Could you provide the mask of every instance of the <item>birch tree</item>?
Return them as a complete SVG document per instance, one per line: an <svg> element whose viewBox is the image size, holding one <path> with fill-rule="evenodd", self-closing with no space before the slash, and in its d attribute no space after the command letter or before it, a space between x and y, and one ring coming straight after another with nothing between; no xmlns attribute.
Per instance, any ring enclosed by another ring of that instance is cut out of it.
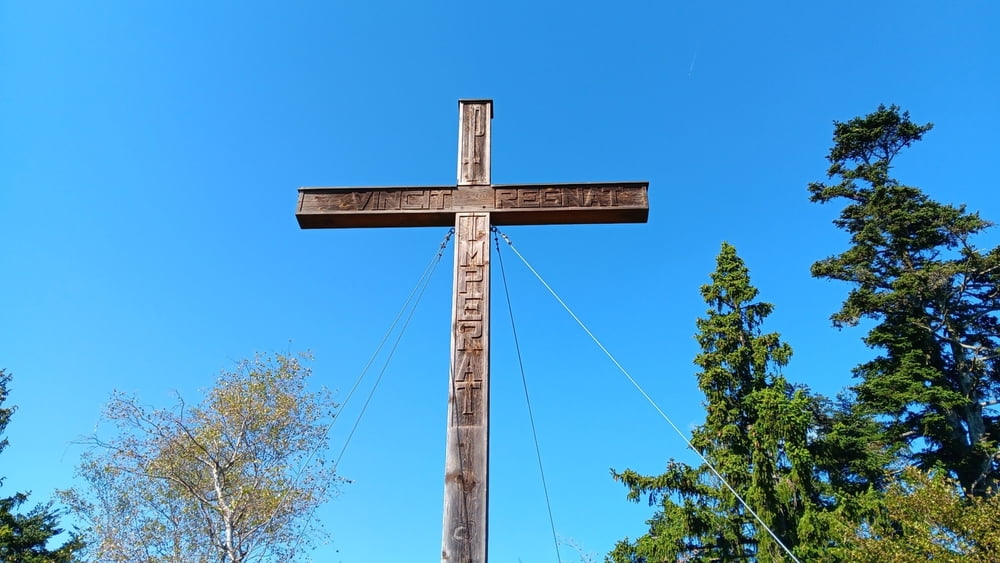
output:
<svg viewBox="0 0 1000 563"><path fill-rule="evenodd" d="M310 371L294 357L279 355L272 357L258 356L221 375L199 404L191 406L179 397L171 409L154 409L143 406L135 397L114 393L104 414L118 433L112 438L93 437L78 469L84 485L61 492L62 501L88 525L89 559L97 561L187 562L202 561L237 563L296 560L315 536L314 510L343 483L323 457L327 445L326 432L336 406L327 392L312 392L305 387Z"/></svg>

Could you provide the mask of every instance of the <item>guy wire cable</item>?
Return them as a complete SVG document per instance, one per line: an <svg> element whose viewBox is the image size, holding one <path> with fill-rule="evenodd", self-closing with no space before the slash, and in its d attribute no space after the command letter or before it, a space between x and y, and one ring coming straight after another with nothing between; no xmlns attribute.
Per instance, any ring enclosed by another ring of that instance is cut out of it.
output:
<svg viewBox="0 0 1000 563"><path fill-rule="evenodd" d="M508 312L511 324L512 335L517 357L532 435L534 443L544 497L557 558L557 561L562 562L556 530L543 466L541 453L529 395L522 355L515 325L508 284L503 263L497 228L493 225L492 229L497 250L497 254L506 300Z"/></svg>
<svg viewBox="0 0 1000 563"><path fill-rule="evenodd" d="M425 268L414 287L410 292L371 356L365 365L344 401L339 407L342 411L372 365L405 312L409 307L409 312L384 364L355 421L342 448L334 462L334 469L336 470L372 398L411 319L454 232L453 227L446 234L434 256ZM291 550L293 556L301 541L304 533L317 507L314 506L302 525ZM291 487L296 485L302 473L315 454L315 449L295 474ZM279 501L265 525L269 525L284 501L284 496ZM328 436L333 426L340 417L335 416L324 431L324 437ZM325 493L329 483L322 487L321 495Z"/></svg>
<svg viewBox="0 0 1000 563"><path fill-rule="evenodd" d="M729 483L706 457L694 447L690 440L621 364L533 267L516 248L506 234L498 229L496 231L530 271L583 330L646 400L674 430L688 446L752 516L795 563L801 563L798 559L734 488Z"/></svg>

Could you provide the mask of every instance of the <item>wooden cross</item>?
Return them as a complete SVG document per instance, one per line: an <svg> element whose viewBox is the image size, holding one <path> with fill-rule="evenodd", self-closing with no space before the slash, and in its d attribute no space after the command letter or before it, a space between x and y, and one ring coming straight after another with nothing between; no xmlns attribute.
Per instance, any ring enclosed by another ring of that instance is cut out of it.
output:
<svg viewBox="0 0 1000 563"><path fill-rule="evenodd" d="M454 226L456 238L451 343L451 354L441 562L486 563L487 554L490 266L489 236L492 225L646 222L648 215L648 182L491 185L491 138L492 100L460 100L459 150L456 186L334 188L330 187L299 187L297 218L300 228Z"/></svg>

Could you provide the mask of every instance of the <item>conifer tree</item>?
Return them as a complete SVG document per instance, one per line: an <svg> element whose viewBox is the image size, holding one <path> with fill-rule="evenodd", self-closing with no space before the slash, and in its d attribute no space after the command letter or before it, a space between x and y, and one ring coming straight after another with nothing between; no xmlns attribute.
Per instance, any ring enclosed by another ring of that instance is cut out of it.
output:
<svg viewBox="0 0 1000 563"><path fill-rule="evenodd" d="M749 271L732 245L723 244L711 282L700 289L709 308L705 317L697 320L697 337L702 352L695 358L699 388L705 393L706 421L693 432L691 444L731 485L784 544L802 557L814 555L823 542L823 519L808 436L815 419L816 400L790 384L781 373L793 352L777 333L763 333L762 324L772 311L771 304L755 301L759 293L750 283ZM634 502L644 497L659 508L649 523L650 531L634 541L622 540L607 559L617 562L749 560L780 561L787 557L777 543L704 463L694 467L671 459L664 474L646 477L631 470L611 474L629 489L628 498Z"/></svg>
<svg viewBox="0 0 1000 563"><path fill-rule="evenodd" d="M831 317L837 327L855 325L865 318L875 323L863 340L881 355L855 368L854 412L877 422L880 429L878 439L887 451L900 451L902 464L914 463L926 470L940 463L957 478L966 492L976 495L995 493L999 483L996 404L1000 401L1000 365L998 361L1000 291L1000 247L987 251L978 250L971 239L991 225L964 207L938 203L916 188L903 185L889 176L893 159L932 128L931 124L918 125L896 106L881 106L874 113L835 125L828 175L834 182L810 184L812 202L844 201L845 205L834 223L850 235L850 247L842 253L816 262L811 269L814 277L846 281L853 286L839 311Z"/></svg>
<svg viewBox="0 0 1000 563"><path fill-rule="evenodd" d="M40 504L25 513L18 511L29 499L28 493L18 492L11 496L0 498L0 561L5 562L30 563L60 563L74 561L74 555L84 546L82 541L77 534L70 534L64 543L54 549L50 549L49 542L64 531L58 525L59 511L53 509L51 503ZM11 375L0 368L0 435L2 435L14 412L14 407L5 407ZM8 445L7 439L3 437L0 441L0 452Z"/></svg>

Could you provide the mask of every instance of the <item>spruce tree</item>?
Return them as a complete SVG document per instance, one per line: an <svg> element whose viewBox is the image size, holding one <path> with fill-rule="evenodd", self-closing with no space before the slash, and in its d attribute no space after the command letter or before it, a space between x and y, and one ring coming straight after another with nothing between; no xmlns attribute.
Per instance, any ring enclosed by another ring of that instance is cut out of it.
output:
<svg viewBox="0 0 1000 563"><path fill-rule="evenodd" d="M860 381L853 389L856 413L878 423L880 430L879 440L886 450L902 452L901 462L929 469L939 463L954 475L969 494L993 494L998 486L997 405L1000 400L1000 375L997 350L1000 335L997 314L1000 309L1000 247L981 252L973 245L973 238L991 225L964 207L938 203L917 188L903 185L889 175L894 158L931 129L931 124L918 125L896 106L880 106L874 113L845 122L835 122L834 145L829 154L831 183L816 182L809 186L812 202L842 201L845 205L834 223L850 235L850 247L842 253L816 262L811 269L815 277L845 281L853 285L840 310L831 317L837 327L856 325L864 319L872 322L864 341L881 354L853 371Z"/></svg>
<svg viewBox="0 0 1000 563"><path fill-rule="evenodd" d="M732 246L723 243L710 284L701 287L701 293L709 307L704 318L697 319L697 340L702 351L695 359L699 387L705 393L706 421L693 431L691 444L731 485L783 543L802 557L814 557L824 545L820 497L807 437L815 421L816 401L803 390L794 388L780 373L793 353L778 333L763 333L762 324L772 311L770 303L755 301L759 293L750 283L749 271ZM664 474L646 477L631 470L611 473L629 489L628 498L634 502L644 497L659 509L649 522L650 532L633 541L621 540L607 559L618 562L750 560L779 561L788 559L783 550L704 463L694 466L671 459Z"/></svg>
<svg viewBox="0 0 1000 563"><path fill-rule="evenodd" d="M26 513L22 513L17 510L28 500L28 494L19 492L9 497L0 498L0 561L15 563L61 563L73 561L75 553L84 547L77 534L71 534L64 544L55 549L50 549L48 545L51 539L63 532L58 524L59 512L53 509L51 503L38 505ZM2 435L14 412L14 407L3 406L8 396L8 386L11 376L4 370L0 368L0 435ZM0 441L0 452L7 447L8 441L3 437Z"/></svg>

